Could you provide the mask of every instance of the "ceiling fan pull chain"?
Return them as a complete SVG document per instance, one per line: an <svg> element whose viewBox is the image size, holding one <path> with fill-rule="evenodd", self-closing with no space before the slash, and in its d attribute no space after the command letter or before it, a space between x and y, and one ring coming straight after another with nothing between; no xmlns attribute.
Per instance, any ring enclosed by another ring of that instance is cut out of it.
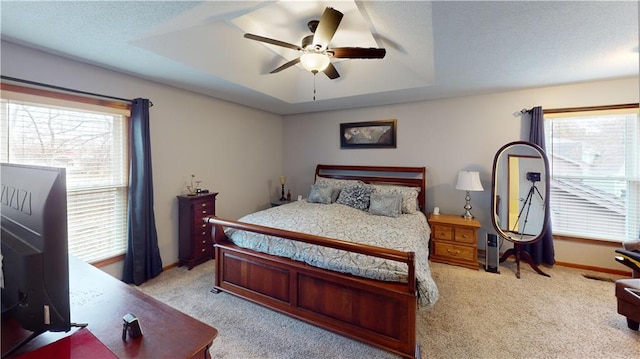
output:
<svg viewBox="0 0 640 359"><path fill-rule="evenodd" d="M313 74L313 99L315 102L316 98L316 77L317 71L314 71Z"/></svg>

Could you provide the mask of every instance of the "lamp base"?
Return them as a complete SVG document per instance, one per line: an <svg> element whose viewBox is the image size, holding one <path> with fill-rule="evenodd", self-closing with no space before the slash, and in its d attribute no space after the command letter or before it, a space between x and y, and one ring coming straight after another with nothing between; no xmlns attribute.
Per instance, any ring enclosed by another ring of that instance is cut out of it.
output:
<svg viewBox="0 0 640 359"><path fill-rule="evenodd" d="M468 219L473 219L474 217L470 212L470 211L472 208L470 201L470 191L466 191L465 202L466 202L464 207L463 208L465 209L465 213L463 214L462 215L463 218Z"/></svg>

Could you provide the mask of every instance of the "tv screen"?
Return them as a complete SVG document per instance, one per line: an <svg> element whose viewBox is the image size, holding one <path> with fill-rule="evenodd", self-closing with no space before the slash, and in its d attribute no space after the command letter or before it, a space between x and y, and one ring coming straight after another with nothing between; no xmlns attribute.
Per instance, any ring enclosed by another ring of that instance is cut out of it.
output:
<svg viewBox="0 0 640 359"><path fill-rule="evenodd" d="M67 331L71 330L70 315L68 247L67 228L67 206L66 173L64 168L2 163L0 169L0 202L2 273L2 291L1 295L3 319L10 318L15 319L21 327L34 333L27 340L47 331Z"/></svg>

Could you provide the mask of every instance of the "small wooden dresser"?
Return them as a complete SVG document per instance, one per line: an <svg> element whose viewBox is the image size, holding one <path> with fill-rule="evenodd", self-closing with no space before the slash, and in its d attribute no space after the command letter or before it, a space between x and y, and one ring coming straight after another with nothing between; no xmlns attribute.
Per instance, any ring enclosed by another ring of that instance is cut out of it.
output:
<svg viewBox="0 0 640 359"><path fill-rule="evenodd" d="M430 260L434 262L439 262L461 266L477 270L478 268L477 245L477 231L481 226L478 220L474 219L465 219L460 215L442 214L438 215L430 214L428 221L429 221L431 229L430 254Z"/></svg>
<svg viewBox="0 0 640 359"><path fill-rule="evenodd" d="M185 195L177 196L179 203L179 267L187 263L189 269L214 257L213 241L211 237L211 234L203 220L205 216L215 215L215 201L217 193L208 193L191 196Z"/></svg>

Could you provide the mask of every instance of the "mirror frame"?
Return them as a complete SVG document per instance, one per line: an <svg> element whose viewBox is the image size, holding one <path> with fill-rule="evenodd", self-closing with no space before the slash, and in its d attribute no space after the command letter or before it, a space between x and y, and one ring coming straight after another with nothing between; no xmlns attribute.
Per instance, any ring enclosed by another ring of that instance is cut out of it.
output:
<svg viewBox="0 0 640 359"><path fill-rule="evenodd" d="M534 243L541 239L548 229L548 224L550 216L549 211L550 180L549 165L548 159L543 149L539 146L533 143L525 141L515 141L506 144L499 149L494 157L492 173L492 186L491 209L491 218L493 227L500 236L513 243L528 244ZM544 196L544 212L542 228L539 234L532 238L528 238L525 240L521 240L514 238L502 229L498 223L497 208L498 204L496 187L497 183L497 168L500 157L509 149L516 146L525 146L529 147L538 153L544 165L544 169L545 173L544 178L545 183Z"/></svg>

